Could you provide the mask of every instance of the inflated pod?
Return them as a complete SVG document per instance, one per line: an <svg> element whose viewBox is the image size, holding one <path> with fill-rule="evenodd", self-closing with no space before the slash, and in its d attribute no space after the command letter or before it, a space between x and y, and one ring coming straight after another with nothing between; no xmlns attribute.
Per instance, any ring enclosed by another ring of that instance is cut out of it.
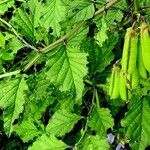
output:
<svg viewBox="0 0 150 150"><path fill-rule="evenodd" d="M131 77L132 89L134 89L138 86L139 82L139 73L137 67L133 72Z"/></svg>
<svg viewBox="0 0 150 150"><path fill-rule="evenodd" d="M120 74L119 76L120 72L120 68L116 66L114 66L112 70L111 78L110 81L110 85L109 94L111 98L111 99L115 99L119 97L119 82Z"/></svg>
<svg viewBox="0 0 150 150"><path fill-rule="evenodd" d="M126 77L124 72L123 74L123 71L120 71L120 76L119 89L119 93L122 100L127 100L127 88L126 83L127 85L126 81Z"/></svg>
<svg viewBox="0 0 150 150"><path fill-rule="evenodd" d="M138 35L136 31L130 27L130 28L127 29L124 41L123 53L122 58L122 70L127 73L129 74L133 74L132 73L136 66L137 56L137 49L138 39Z"/></svg>
<svg viewBox="0 0 150 150"><path fill-rule="evenodd" d="M150 72L150 35L149 31L150 33L149 26L144 22L142 22L140 32L141 45L142 53L143 63L147 71Z"/></svg>
<svg viewBox="0 0 150 150"><path fill-rule="evenodd" d="M138 71L140 75L143 79L147 79L147 72L145 67L143 63L143 59L142 55L141 44L139 40L138 45L138 56L137 63Z"/></svg>

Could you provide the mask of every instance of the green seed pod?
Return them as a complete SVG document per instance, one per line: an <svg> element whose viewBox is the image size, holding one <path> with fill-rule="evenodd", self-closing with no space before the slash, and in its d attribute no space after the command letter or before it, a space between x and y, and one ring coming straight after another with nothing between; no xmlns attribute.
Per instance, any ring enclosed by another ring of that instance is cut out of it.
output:
<svg viewBox="0 0 150 150"><path fill-rule="evenodd" d="M120 74L119 76L120 72L120 68L116 66L114 66L112 70L112 72L110 82L109 94L111 98L111 99L115 99L119 97L119 82Z"/></svg>
<svg viewBox="0 0 150 150"><path fill-rule="evenodd" d="M138 71L140 75L143 79L147 79L147 74L146 69L143 63L143 59L142 54L141 44L139 40L138 45L138 56L137 63Z"/></svg>
<svg viewBox="0 0 150 150"><path fill-rule="evenodd" d="M125 36L124 45L122 59L122 70L127 73L129 74L133 74L132 73L136 66L137 56L137 49L138 39L138 35L132 28L128 28Z"/></svg>
<svg viewBox="0 0 150 150"><path fill-rule="evenodd" d="M125 74L121 71L120 72L120 76L119 89L120 96L122 100L127 100L127 89L126 82L126 78Z"/></svg>
<svg viewBox="0 0 150 150"><path fill-rule="evenodd" d="M133 71L131 78L132 85L132 89L134 89L138 86L139 82L139 74L137 68Z"/></svg>
<svg viewBox="0 0 150 150"><path fill-rule="evenodd" d="M141 40L141 44L142 52L143 63L147 71L150 72L150 35L149 31L150 33L149 28L149 27L144 21L141 25L140 36Z"/></svg>

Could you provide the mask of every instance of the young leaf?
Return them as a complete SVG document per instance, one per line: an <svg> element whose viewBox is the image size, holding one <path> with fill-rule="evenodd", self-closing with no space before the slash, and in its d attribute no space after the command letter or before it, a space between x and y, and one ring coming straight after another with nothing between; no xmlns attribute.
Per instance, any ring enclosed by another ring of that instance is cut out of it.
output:
<svg viewBox="0 0 150 150"><path fill-rule="evenodd" d="M33 138L38 136L40 135L45 131L42 131L40 127L40 130L38 126L38 129L33 122L32 119L28 118L27 120L24 119L21 124L18 124L14 126L14 130L19 136L23 141L24 142L28 142L28 141L33 139Z"/></svg>
<svg viewBox="0 0 150 150"><path fill-rule="evenodd" d="M51 135L52 136L48 136L44 134L40 137L40 138L35 141L32 146L27 149L30 150L40 150L38 149L45 150L63 150L67 148L68 146L69 148L69 146L65 144L65 143L60 140L58 140L55 136Z"/></svg>
<svg viewBox="0 0 150 150"><path fill-rule="evenodd" d="M60 22L66 19L66 6L65 6L63 1L61 0L51 0L47 2L44 10L43 13L41 22L42 26L46 28L47 29L51 27L53 29L53 33L55 36L59 36L60 35L61 25L60 27Z"/></svg>
<svg viewBox="0 0 150 150"><path fill-rule="evenodd" d="M4 14L7 10L9 8L13 6L14 4L14 0L1 0L0 3L0 15Z"/></svg>
<svg viewBox="0 0 150 150"><path fill-rule="evenodd" d="M23 77L19 77L21 78L18 78L6 81L7 82L0 83L0 107L4 109L4 127L6 134L10 136L13 130L13 124L14 120L18 118L19 114L23 111L23 106L25 102L24 95L24 91L27 90L27 86L25 81Z"/></svg>
<svg viewBox="0 0 150 150"><path fill-rule="evenodd" d="M85 138L83 142L79 147L79 149L86 150L109 150L110 147L106 138L96 135L96 136L89 135L89 136Z"/></svg>
<svg viewBox="0 0 150 150"><path fill-rule="evenodd" d="M133 103L128 112L127 112L125 117L123 121L122 119L122 125L125 129L125 134L130 140L131 145L133 149L138 150L143 150L148 146L150 145L150 139L149 141L150 133L150 127L149 129L150 123L150 118L149 120L150 112L150 103L149 101L150 97L145 97L144 99L140 99L135 103Z"/></svg>
<svg viewBox="0 0 150 150"><path fill-rule="evenodd" d="M93 112L92 110L91 116L89 120L89 124L88 125L100 135L105 136L106 134L106 132L108 128L112 128L114 124L113 119L110 113L109 109L105 108L102 108L94 107Z"/></svg>
<svg viewBox="0 0 150 150"><path fill-rule="evenodd" d="M5 39L4 35L0 32L0 46L1 48L5 48Z"/></svg>
<svg viewBox="0 0 150 150"><path fill-rule="evenodd" d="M99 44L101 48L103 44L103 42L104 42L108 39L107 32L108 28L106 23L105 20L105 16L103 16L101 20L101 25L102 23L101 27L98 32L96 36L95 37L96 41L97 39L98 46Z"/></svg>
<svg viewBox="0 0 150 150"><path fill-rule="evenodd" d="M47 75L50 81L56 85L60 87L58 88L62 91L72 91L76 97L76 99L77 101L81 99L83 90L84 90L83 78L86 74L87 76L87 66L86 68L87 60L87 54L79 51L81 50L73 46L73 48L69 47L66 49L65 47L61 47L59 51L48 60L47 65Z"/></svg>
<svg viewBox="0 0 150 150"><path fill-rule="evenodd" d="M93 3L89 2L86 0L75 0L77 1L73 1L70 5L70 10L73 11L74 9L74 13L71 21L74 23L82 20L86 20L92 18L94 14L95 10ZM72 9L71 7L72 5Z"/></svg>
<svg viewBox="0 0 150 150"><path fill-rule="evenodd" d="M60 110L59 110L55 112L55 113L49 121L49 122L46 128L47 133L52 134L58 136L62 136L66 134L64 133L68 133L70 130L71 132L71 130L76 122L78 122L78 119L79 121L82 117L67 111L64 109Z"/></svg>
<svg viewBox="0 0 150 150"><path fill-rule="evenodd" d="M38 26L40 22L39 20L41 16L41 12L43 7L42 7L41 3L37 0L33 0L29 1L26 5L28 6L23 6L24 9L21 8L21 7L17 9L14 15L13 16L12 21L17 28L18 28L20 33L32 43L35 44L35 39L36 41L35 35L36 37L36 32L35 28L38 27ZM27 14L26 10L30 10L29 11ZM27 7L27 9L24 8Z"/></svg>

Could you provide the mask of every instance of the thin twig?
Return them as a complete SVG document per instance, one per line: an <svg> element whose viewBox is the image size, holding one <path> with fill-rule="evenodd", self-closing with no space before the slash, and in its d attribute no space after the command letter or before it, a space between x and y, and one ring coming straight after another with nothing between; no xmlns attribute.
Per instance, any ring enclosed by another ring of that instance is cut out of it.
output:
<svg viewBox="0 0 150 150"><path fill-rule="evenodd" d="M0 74L0 79L6 77L18 74L20 73L20 70L16 70L16 71L5 73L1 75Z"/></svg>
<svg viewBox="0 0 150 150"><path fill-rule="evenodd" d="M4 24L9 27L16 37L25 44L25 46L30 48L37 52L38 52L38 49L31 45L27 42L20 36L19 35L15 29L14 30L13 26L1 18L0 17L0 21Z"/></svg>

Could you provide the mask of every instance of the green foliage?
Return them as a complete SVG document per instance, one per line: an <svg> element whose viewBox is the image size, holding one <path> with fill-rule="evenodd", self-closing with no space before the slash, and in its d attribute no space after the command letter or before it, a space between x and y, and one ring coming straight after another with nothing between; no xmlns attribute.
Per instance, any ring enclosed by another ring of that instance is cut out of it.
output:
<svg viewBox="0 0 150 150"><path fill-rule="evenodd" d="M100 108L94 107L91 113L91 117L89 119L89 127L90 127L98 133L96 134L102 135L100 136L105 136L107 129L112 128L113 128L114 122L112 118L109 110L105 108Z"/></svg>
<svg viewBox="0 0 150 150"><path fill-rule="evenodd" d="M5 1L0 1L0 15L5 13L8 9L9 8L13 6L14 4L14 0L3 0Z"/></svg>
<svg viewBox="0 0 150 150"><path fill-rule="evenodd" d="M3 115L4 119L4 128L6 133L10 136L13 130L13 124L15 120L16 119L18 118L20 113L22 113L23 109L23 106L25 102L24 95L25 90L27 90L27 86L25 81L23 77L19 77L19 78L14 79L6 81L5 83L5 81L0 84L0 90L1 88L0 95L0 106L3 110L4 109Z"/></svg>
<svg viewBox="0 0 150 150"><path fill-rule="evenodd" d="M131 146L134 148L132 149L140 150L144 150L145 148L146 147L150 145L149 137L150 135L150 130L149 126L150 122L149 120L150 110L149 112L150 108L149 97L145 97L145 98L138 100L137 101L137 102L131 105L129 110L126 115L124 120L122 122L122 126L125 127L125 134L130 140Z"/></svg>
<svg viewBox="0 0 150 150"><path fill-rule="evenodd" d="M76 122L80 119L81 119L81 116L79 116L75 114L68 112L67 111L62 109L63 110L60 110L56 111L52 118L50 119L48 124L46 128L47 133L52 134L58 136L62 136L69 132L69 130L70 132Z"/></svg>
<svg viewBox="0 0 150 150"><path fill-rule="evenodd" d="M85 138L82 144L79 148L79 149L86 150L92 150L90 149L99 150L108 150L109 149L109 145L106 139L97 135L95 136L89 136Z"/></svg>
<svg viewBox="0 0 150 150"><path fill-rule="evenodd" d="M46 66L47 66L46 72L47 76L48 79L53 83L58 86L61 91L73 91L74 95L76 96L76 100L79 101L81 99L83 90L84 89L83 78L86 74L87 76L87 68L86 66L87 62L87 58L86 60L87 55L86 53L82 53L78 47L70 47L64 48L66 47L61 47L59 51L54 55L53 55L51 59L49 59Z"/></svg>
<svg viewBox="0 0 150 150"><path fill-rule="evenodd" d="M0 0L0 99L0 149L13 150L13 149L44 150L63 150L67 149L82 150L104 150L115 149L119 143L126 149L143 150L150 145L150 123L149 119L150 113L150 92L150 79L140 79L140 85L134 90L130 90L131 94L131 100L126 102L119 98L112 101L108 95L109 80L111 71L114 64L120 65L125 33L127 28L133 26L137 27L140 23L139 20L146 18L146 22L150 21L150 9L146 8L150 4L149 0L138 0L136 5L135 1L119 0L121 1L113 0L44 0ZM115 136L114 142L111 138L109 132ZM135 5L139 7L135 11ZM136 24L131 24L136 21Z"/></svg>
<svg viewBox="0 0 150 150"><path fill-rule="evenodd" d="M67 145L60 140L59 140L54 136L53 135L49 136L44 134L38 139L37 140L31 147L30 146L28 150L36 150L40 149L47 150L47 149L52 150L63 150L68 147Z"/></svg>

